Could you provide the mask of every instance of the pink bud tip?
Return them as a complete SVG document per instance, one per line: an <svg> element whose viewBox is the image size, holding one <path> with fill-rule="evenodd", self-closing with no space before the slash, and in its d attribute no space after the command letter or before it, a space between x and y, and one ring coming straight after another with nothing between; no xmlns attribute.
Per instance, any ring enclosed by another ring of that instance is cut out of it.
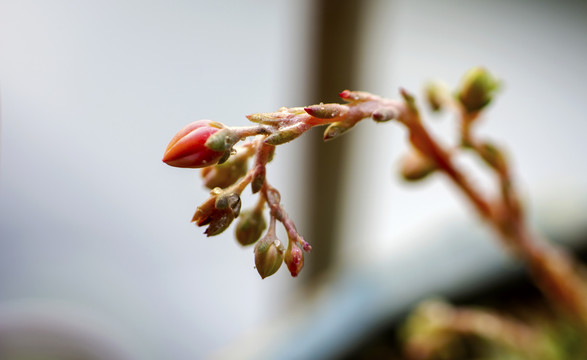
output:
<svg viewBox="0 0 587 360"><path fill-rule="evenodd" d="M339 97L341 97L343 99L347 99L351 98L351 96L352 92L349 90L345 90L340 93L339 92Z"/></svg>
<svg viewBox="0 0 587 360"><path fill-rule="evenodd" d="M219 131L218 124L209 120L198 120L182 128L172 139L166 149L162 161L171 166L185 168L199 168L209 166L217 163L224 153L212 150L205 146L206 140L213 134Z"/></svg>
<svg viewBox="0 0 587 360"><path fill-rule="evenodd" d="M290 272L291 276L296 277L302 269L304 264L304 260L302 250L296 245L292 245L288 250L285 255L284 260Z"/></svg>
<svg viewBox="0 0 587 360"><path fill-rule="evenodd" d="M303 108L308 114L314 117L321 119L332 119L336 117L339 117L343 115L348 112L348 107L340 104L333 103L331 104L326 104L314 105Z"/></svg>

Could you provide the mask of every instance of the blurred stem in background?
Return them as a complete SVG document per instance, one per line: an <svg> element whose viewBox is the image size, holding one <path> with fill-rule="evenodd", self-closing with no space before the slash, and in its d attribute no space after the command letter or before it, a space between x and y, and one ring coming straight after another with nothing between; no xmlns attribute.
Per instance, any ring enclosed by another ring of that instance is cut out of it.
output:
<svg viewBox="0 0 587 360"><path fill-rule="evenodd" d="M324 103L338 101L336 94L345 89L357 88L357 72L359 60L359 47L362 16L372 1L332 0L319 0L311 11L316 11L315 18L316 29L312 56L315 60L311 70L311 79L309 93L312 99L321 99ZM305 232L307 239L315 239L315 243L320 245L314 247L311 261L308 261L308 279L322 273L332 265L336 246L336 221L338 214L336 210L340 207L340 194L342 187L341 181L348 149L352 134L333 142L323 143L323 130L313 130L308 145L309 183L307 187L307 204L312 204L308 209L306 222L310 226Z"/></svg>

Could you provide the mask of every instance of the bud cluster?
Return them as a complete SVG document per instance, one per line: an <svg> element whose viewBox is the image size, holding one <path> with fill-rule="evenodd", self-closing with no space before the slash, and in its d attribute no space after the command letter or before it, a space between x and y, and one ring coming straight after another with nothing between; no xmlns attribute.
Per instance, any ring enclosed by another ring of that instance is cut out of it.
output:
<svg viewBox="0 0 587 360"><path fill-rule="evenodd" d="M312 248L298 232L294 223L282 207L280 193L266 181L267 164L273 159L276 146L292 141L314 126L326 125L324 140L331 140L347 132L363 119L372 118L377 124L393 120L406 127L410 146L408 154L401 160L400 173L405 181L417 182L439 172L446 175L462 192L480 216L494 229L506 246L527 264L540 290L571 320L567 325L579 325L582 330L587 329L587 283L583 275L586 271L573 258L553 245L546 244L528 228L523 204L515 189L506 153L491 141L477 138L473 131L479 117L492 100L500 83L483 67L476 67L467 72L456 90L451 90L441 83L431 83L425 89L425 98L433 112L451 110L457 114L460 138L454 146L448 147L435 139L422 120L416 98L404 89L400 89L401 101L385 99L366 92L344 90L339 95L345 104L331 103L289 108L284 107L275 112L250 114L247 118L255 125L240 127L230 127L208 120L200 120L187 125L174 136L165 150L163 161L170 166L185 168L200 168L204 185L211 190L209 198L198 206L191 220L198 226L206 226L205 235L212 236L222 233L235 221L235 237L240 246L253 246L255 267L262 279L274 275L284 263L291 275L296 277L304 266L304 252L310 252ZM541 333L494 313L476 310L459 310L442 303L435 302L422 305L406 326L407 354L415 358L431 358L435 352L451 343L454 335L471 334L516 350L515 358L553 358L552 349ZM470 150L495 176L499 190L488 195L478 191L455 160L455 155ZM249 186L258 199L254 206L241 211L241 194ZM287 246L277 237L276 226L279 221L287 234Z"/></svg>
<svg viewBox="0 0 587 360"><path fill-rule="evenodd" d="M266 166L273 158L275 147L270 140L283 135L292 128L300 127L300 123L280 122L275 118L277 126L264 125L247 128L232 128L207 120L199 120L185 127L173 137L164 154L163 161L171 166L189 168L202 168L201 175L204 185L211 189L209 198L196 209L191 221L198 226L207 226L204 233L208 236L215 236L225 231L236 218L235 237L237 242L243 246L254 245L255 265L262 278L272 275L279 269L284 259L292 276L297 276L303 266L303 256L301 249L309 253L311 246L298 234L293 222L287 215L281 205L279 192L266 182ZM258 194L257 204L252 208L241 211L241 194L249 184L254 194ZM276 237L276 224L277 220L283 224L287 232L289 241L287 248ZM264 212L265 204L269 207L270 226L263 237L267 225ZM236 146L238 142L252 135L256 135L255 139ZM307 114L301 108L296 114ZM270 121L272 116L266 116L264 121ZM249 169L250 158L254 159Z"/></svg>
<svg viewBox="0 0 587 360"><path fill-rule="evenodd" d="M370 118L379 123L395 120L407 126L413 149L404 159L401 166L401 176L408 181L417 181L423 179L437 170L446 170L448 153L439 150L421 125L418 110L414 96L400 88L401 101L385 99L366 92L345 90L338 94L345 104L331 103L289 108L283 107L275 112L251 114L247 117L254 125L242 127L230 127L208 120L195 121L182 129L172 138L163 156L163 161L170 166L186 168L202 168L201 175L204 185L211 190L209 198L197 208L192 220L197 226L206 226L205 235L212 236L223 233L236 218L235 235L237 242L243 246L255 245L255 265L262 278L273 275L284 261L292 276L297 276L304 265L304 252L309 252L312 248L298 233L294 223L288 216L281 205L279 192L267 183L266 176L266 166L272 160L276 146L292 141L314 126L328 125L324 131L324 140L331 140L344 134L363 119ZM449 107L461 109L463 114L462 145L474 149L489 166L505 174L506 165L501 151L491 143L474 141L469 131L480 110L490 102L497 83L484 68L474 68L466 74L460 87L453 97L444 85L433 83L426 88L426 98L433 110L438 111ZM258 200L255 206L241 211L241 193L249 184L253 194L257 194ZM280 222L286 230L288 241L287 248L276 238L275 223ZM269 228L264 214L266 206L269 210Z"/></svg>

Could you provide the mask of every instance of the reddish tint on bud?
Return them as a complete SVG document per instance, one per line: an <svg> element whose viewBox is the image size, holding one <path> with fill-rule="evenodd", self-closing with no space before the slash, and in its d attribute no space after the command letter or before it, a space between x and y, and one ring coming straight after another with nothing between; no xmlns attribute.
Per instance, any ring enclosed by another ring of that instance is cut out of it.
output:
<svg viewBox="0 0 587 360"><path fill-rule="evenodd" d="M339 97L348 102L353 102L355 101L360 102L372 100L377 97L376 96L366 92L360 91L355 91L345 90L340 93L339 92Z"/></svg>
<svg viewBox="0 0 587 360"><path fill-rule="evenodd" d="M322 104L309 106L304 108L307 113L312 116L321 119L332 119L336 117L339 117L347 113L349 109L347 106L339 104L334 103L330 104Z"/></svg>
<svg viewBox="0 0 587 360"><path fill-rule="evenodd" d="M220 130L221 124L208 120L198 120L186 126L177 133L172 139L166 149L162 161L171 166L185 168L199 168L208 166L217 163L224 153L207 148L205 144L210 136Z"/></svg>
<svg viewBox="0 0 587 360"><path fill-rule="evenodd" d="M303 267L304 263L303 253L301 248L291 239L289 241L289 245L284 257L284 261L288 268L288 269L293 277L297 276Z"/></svg>

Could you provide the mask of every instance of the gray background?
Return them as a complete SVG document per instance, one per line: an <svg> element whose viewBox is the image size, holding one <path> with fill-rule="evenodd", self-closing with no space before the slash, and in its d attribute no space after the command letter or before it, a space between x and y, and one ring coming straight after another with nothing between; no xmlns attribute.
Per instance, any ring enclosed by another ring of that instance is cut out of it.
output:
<svg viewBox="0 0 587 360"><path fill-rule="evenodd" d="M91 338L103 338L131 358L190 359L208 356L276 317L295 304L291 296L303 285L284 270L262 282L253 267L252 249L238 247L230 232L208 240L188 222L196 206L207 197L195 171L166 167L160 159L170 137L185 124L203 117L233 125L246 124L245 114L303 104L312 47L312 1L209 2L205 1L4 1L0 3L0 329L24 319L42 319L74 330L81 322ZM505 83L479 131L507 145L531 208L548 207L551 211L545 220L563 228L569 217L585 218L574 210L584 203L587 180L585 98L587 91L587 7L584 2L508 1L370 1L361 52L361 89L395 98L399 85L418 93L423 82L435 76L455 85L466 68L484 64ZM380 260L409 259L430 242L438 225L469 218L468 209L442 178L431 179L425 187L400 185L392 168L405 147L405 133L399 126L365 123L357 127L345 182L345 206L340 210L338 262L332 271ZM280 148L269 168L269 180L280 189L286 208L293 218L303 218L304 206L298 180L304 176L304 139ZM455 138L454 123L447 117L430 122L448 141ZM479 173L479 187L490 183ZM464 157L463 165L476 165L472 159ZM316 247L320 239L308 239Z"/></svg>

